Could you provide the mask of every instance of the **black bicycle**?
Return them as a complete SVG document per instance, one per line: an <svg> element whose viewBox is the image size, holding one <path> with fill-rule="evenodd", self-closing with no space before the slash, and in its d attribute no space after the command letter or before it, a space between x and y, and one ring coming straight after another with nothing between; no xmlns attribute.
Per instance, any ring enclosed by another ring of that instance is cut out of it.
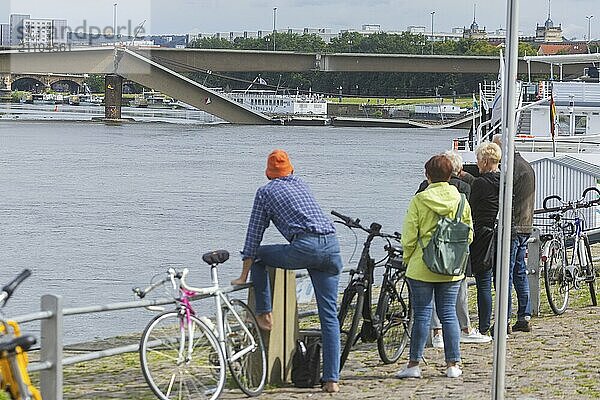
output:
<svg viewBox="0 0 600 400"><path fill-rule="evenodd" d="M373 221L368 229L362 226L359 219L353 219L333 211L331 213L340 220L336 222L344 225L351 229L359 229L368 233L357 267L350 271L350 280L344 291L338 315L341 333L341 349L340 370L342 369L352 348L360 338L364 343L377 341L380 358L385 363L394 363L400 358L408 342L412 320L409 295L409 287L405 277L406 267L403 261L399 232L392 235L381 232L381 225ZM385 266L379 298L375 310L372 304L374 276L374 268L381 265ZM388 242L384 247L386 254L383 259L376 262L370 255L370 248L374 238L383 238Z"/></svg>
<svg viewBox="0 0 600 400"><path fill-rule="evenodd" d="M593 264L590 246L587 235L584 231L585 223L581 209L592 207L600 205L600 191L594 187L585 189L580 200L564 202L558 195L547 196L543 202L544 212L552 212L546 217L552 220L551 233L540 236L543 244L541 258L545 287L549 305L556 315L563 314L568 305L570 290L578 290L583 284L588 286L592 305L597 306L595 283L596 285L596 272ZM552 200L559 202L560 206L556 207L547 206ZM594 193L597 198L589 200L588 193Z"/></svg>

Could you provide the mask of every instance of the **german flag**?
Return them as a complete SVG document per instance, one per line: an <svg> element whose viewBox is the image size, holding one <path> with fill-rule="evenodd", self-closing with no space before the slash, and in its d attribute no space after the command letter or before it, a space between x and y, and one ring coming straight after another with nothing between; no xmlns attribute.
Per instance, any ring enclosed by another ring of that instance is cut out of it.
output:
<svg viewBox="0 0 600 400"><path fill-rule="evenodd" d="M554 102L552 90L551 89L550 96L550 128L551 136L554 140L555 135L556 117L556 111L555 102Z"/></svg>

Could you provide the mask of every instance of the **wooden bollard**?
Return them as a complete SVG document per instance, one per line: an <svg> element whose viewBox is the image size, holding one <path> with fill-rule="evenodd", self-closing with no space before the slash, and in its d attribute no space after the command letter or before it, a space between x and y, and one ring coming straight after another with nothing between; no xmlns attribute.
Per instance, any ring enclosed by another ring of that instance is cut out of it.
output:
<svg viewBox="0 0 600 400"><path fill-rule="evenodd" d="M295 343L298 336L298 314L296 296L296 272L280 269L271 269L269 272L270 276L272 300L273 326L271 332L262 332L267 352L267 383L275 385L281 385L290 380L291 376L292 357L295 347ZM254 306L254 291L250 289L248 303Z"/></svg>

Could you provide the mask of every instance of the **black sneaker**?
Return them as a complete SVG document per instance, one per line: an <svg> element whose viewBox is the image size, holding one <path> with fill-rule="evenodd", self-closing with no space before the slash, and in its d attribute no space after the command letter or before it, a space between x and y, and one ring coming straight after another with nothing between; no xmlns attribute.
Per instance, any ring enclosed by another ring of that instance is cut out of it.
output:
<svg viewBox="0 0 600 400"><path fill-rule="evenodd" d="M518 320L512 327L513 332L514 331L529 332L532 330L530 321L524 320Z"/></svg>
<svg viewBox="0 0 600 400"><path fill-rule="evenodd" d="M507 326L507 335L512 334L513 332L513 328L511 328L510 322ZM494 324L492 324L489 332L491 337L493 338L494 336L494 328L495 328Z"/></svg>

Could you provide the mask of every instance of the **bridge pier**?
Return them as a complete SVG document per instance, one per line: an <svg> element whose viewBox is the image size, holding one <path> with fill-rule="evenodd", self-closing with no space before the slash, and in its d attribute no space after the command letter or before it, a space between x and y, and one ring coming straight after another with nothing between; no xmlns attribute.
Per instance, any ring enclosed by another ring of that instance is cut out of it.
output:
<svg viewBox="0 0 600 400"><path fill-rule="evenodd" d="M121 114L123 87L123 77L115 74L108 74L105 78L105 95L104 99L105 103L105 120L121 120Z"/></svg>

